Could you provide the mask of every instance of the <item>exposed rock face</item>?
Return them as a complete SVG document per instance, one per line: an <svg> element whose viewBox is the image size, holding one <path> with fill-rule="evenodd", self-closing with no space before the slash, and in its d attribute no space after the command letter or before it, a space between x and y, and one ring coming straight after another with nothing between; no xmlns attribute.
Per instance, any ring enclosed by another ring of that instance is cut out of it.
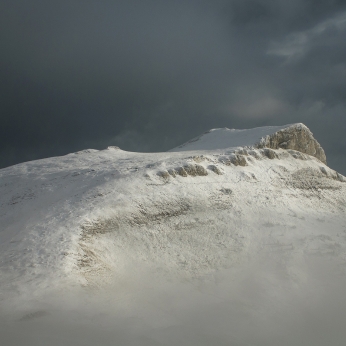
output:
<svg viewBox="0 0 346 346"><path fill-rule="evenodd" d="M157 175L165 179L169 179L170 177L170 173L166 171L161 171L157 173Z"/></svg>
<svg viewBox="0 0 346 346"><path fill-rule="evenodd" d="M183 167L177 167L176 170L177 174L183 177L187 177L188 175L186 171Z"/></svg>
<svg viewBox="0 0 346 346"><path fill-rule="evenodd" d="M208 175L208 173L204 167L196 164L197 165L192 164L188 164L183 167L188 175L193 176L204 176Z"/></svg>
<svg viewBox="0 0 346 346"><path fill-rule="evenodd" d="M257 145L258 148L287 149L292 149L315 157L325 164L326 164L326 157L325 153L323 149L313 136L312 132L303 124L296 124L281 130L271 135L268 135L261 140Z"/></svg>
<svg viewBox="0 0 346 346"><path fill-rule="evenodd" d="M266 148L263 152L265 156L269 158L269 159L273 159L278 158L277 154L273 150Z"/></svg>
<svg viewBox="0 0 346 346"><path fill-rule="evenodd" d="M219 175L223 175L222 171L216 166L214 165L209 165L208 168L216 174Z"/></svg>
<svg viewBox="0 0 346 346"><path fill-rule="evenodd" d="M232 155L230 159L232 164L234 164L236 166L246 166L247 164L245 157L242 155Z"/></svg>

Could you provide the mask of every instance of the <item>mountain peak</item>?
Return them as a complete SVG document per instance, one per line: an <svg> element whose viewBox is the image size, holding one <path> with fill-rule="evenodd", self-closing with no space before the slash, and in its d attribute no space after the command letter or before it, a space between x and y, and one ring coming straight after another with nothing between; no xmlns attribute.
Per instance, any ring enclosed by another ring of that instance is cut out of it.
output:
<svg viewBox="0 0 346 346"><path fill-rule="evenodd" d="M194 138L187 142L169 151L173 152L180 151L211 150L223 149L233 147L245 147L281 149L289 149L296 150L301 152L318 158L321 162L326 163L326 156L323 149L314 137L308 127L301 123L296 123L282 126L270 126L247 129L238 129L220 128L212 129L199 136Z"/></svg>

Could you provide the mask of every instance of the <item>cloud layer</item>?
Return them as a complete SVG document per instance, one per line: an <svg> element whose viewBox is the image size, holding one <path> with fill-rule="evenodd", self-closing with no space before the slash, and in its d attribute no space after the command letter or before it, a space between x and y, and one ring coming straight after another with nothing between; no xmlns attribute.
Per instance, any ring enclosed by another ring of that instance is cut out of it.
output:
<svg viewBox="0 0 346 346"><path fill-rule="evenodd" d="M89 147L101 149L109 145L117 145L126 150L141 151L162 151L173 147L211 128L219 127L242 128L303 122L312 130L325 149L331 166L346 175L346 142L344 138L346 101L346 4L342 1L282 1L260 0L177 1L173 3L151 0L144 3L137 0L123 2L105 1L101 4L90 1L64 0L54 3L35 0L29 2L16 0L1 2L0 7L0 40L2 51L0 58L0 167L32 159L64 154Z"/></svg>

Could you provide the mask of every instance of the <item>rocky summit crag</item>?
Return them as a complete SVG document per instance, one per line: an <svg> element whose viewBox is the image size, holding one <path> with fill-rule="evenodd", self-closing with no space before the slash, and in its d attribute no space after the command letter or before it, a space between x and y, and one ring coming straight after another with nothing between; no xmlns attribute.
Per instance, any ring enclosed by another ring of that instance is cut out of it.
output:
<svg viewBox="0 0 346 346"><path fill-rule="evenodd" d="M265 147L275 149L290 149L298 151L315 157L325 164L327 164L326 157L324 150L313 136L312 132L303 124L294 124L276 132L273 134L263 137L257 145L258 148L262 148Z"/></svg>

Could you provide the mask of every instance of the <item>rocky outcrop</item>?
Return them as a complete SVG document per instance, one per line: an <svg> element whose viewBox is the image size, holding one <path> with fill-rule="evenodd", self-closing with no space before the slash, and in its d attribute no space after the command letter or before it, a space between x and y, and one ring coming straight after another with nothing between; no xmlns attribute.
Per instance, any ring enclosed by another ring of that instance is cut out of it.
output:
<svg viewBox="0 0 346 346"><path fill-rule="evenodd" d="M208 174L207 170L202 166L197 164L186 164L186 165L178 167L174 169L170 169L167 171L161 171L157 172L158 176L165 179L166 180L170 178L170 177L174 177L174 178L178 175L184 177L193 176L191 177L202 176L207 176Z"/></svg>
<svg viewBox="0 0 346 346"><path fill-rule="evenodd" d="M193 176L207 176L208 174L208 173L204 167L200 165L194 164L188 164L183 167L188 175Z"/></svg>
<svg viewBox="0 0 346 346"><path fill-rule="evenodd" d="M275 134L264 136L256 146L257 148L286 149L292 149L315 157L325 164L326 164L326 157L325 153L323 149L313 136L312 132L303 124L295 124L291 126L274 133Z"/></svg>

